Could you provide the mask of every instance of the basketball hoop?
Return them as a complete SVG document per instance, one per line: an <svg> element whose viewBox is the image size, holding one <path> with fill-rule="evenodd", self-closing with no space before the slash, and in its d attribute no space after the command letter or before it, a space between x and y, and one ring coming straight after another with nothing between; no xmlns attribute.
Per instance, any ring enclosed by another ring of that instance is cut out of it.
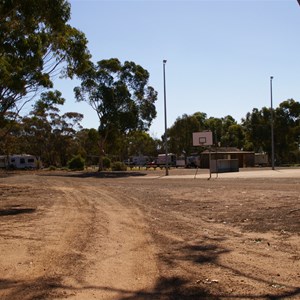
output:
<svg viewBox="0 0 300 300"><path fill-rule="evenodd" d="M212 132L210 131L204 131L200 132L194 132L193 135L193 146L211 146L213 143Z"/></svg>
<svg viewBox="0 0 300 300"><path fill-rule="evenodd" d="M208 181L211 177L211 145L213 145L213 136L211 131L202 131L200 132L194 132L193 135L193 146L199 146L203 147L208 146L209 150L209 176ZM197 169L194 178L195 180L198 171L198 167Z"/></svg>

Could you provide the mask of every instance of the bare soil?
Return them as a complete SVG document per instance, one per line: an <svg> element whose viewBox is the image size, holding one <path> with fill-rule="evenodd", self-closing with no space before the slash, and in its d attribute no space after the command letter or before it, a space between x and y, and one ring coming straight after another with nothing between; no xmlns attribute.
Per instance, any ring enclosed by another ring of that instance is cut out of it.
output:
<svg viewBox="0 0 300 300"><path fill-rule="evenodd" d="M0 300L70 299L114 299L118 300L163 299L300 299L300 178L235 178L203 179L153 177L153 175L163 175L163 171L150 171L119 173L26 172L0 173ZM172 174L194 174L194 170L172 170Z"/></svg>

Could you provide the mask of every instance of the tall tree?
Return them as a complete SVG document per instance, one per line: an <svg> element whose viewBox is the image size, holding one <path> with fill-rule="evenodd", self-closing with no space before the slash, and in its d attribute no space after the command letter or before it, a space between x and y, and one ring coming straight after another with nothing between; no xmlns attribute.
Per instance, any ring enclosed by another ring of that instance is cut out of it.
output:
<svg viewBox="0 0 300 300"><path fill-rule="evenodd" d="M300 155L299 151L300 137L300 103L293 99L289 99L282 102L274 111L273 119L274 121L274 129L275 159L277 164L288 163L299 163ZM242 120L242 125L244 129L246 139L245 146L246 149L253 150L257 152L263 151L271 155L271 109L264 107L259 110L257 108L252 110L252 113L247 113L246 118Z"/></svg>
<svg viewBox="0 0 300 300"><path fill-rule="evenodd" d="M29 153L40 157L45 164L50 165L54 165L65 166L73 154L77 154L80 148L75 139L77 130L81 128L80 123L84 115L72 112L68 112L61 115L58 106L64 104L65 99L61 97L61 93L57 91L51 91L46 93L42 93L41 97L35 104L29 116L23 118L21 124L22 130L19 141L22 146L23 153Z"/></svg>
<svg viewBox="0 0 300 300"><path fill-rule="evenodd" d="M221 117L222 125L222 131L221 135L220 140L219 140L222 146L231 147L243 148L244 140L244 134L242 126L238 125L236 121L232 116L228 115L222 118Z"/></svg>
<svg viewBox="0 0 300 300"><path fill-rule="evenodd" d="M81 130L76 133L76 139L78 142L79 146L79 150L78 154L80 154L85 160L87 165L95 165L98 163L99 151L98 145L99 139L99 134L97 130L93 128L89 129L86 129L86 128Z"/></svg>
<svg viewBox="0 0 300 300"><path fill-rule="evenodd" d="M206 129L212 131L213 137L213 144L217 144L222 141L221 140L223 135L223 122L221 118L219 118L211 117L207 119L205 123L205 127L208 128Z"/></svg>
<svg viewBox="0 0 300 300"><path fill-rule="evenodd" d="M99 129L100 139L99 143L100 151L100 158L103 155L104 145L109 135L116 133L127 133L133 130L142 130L147 131L156 115L155 101L157 100L157 93L154 88L148 85L149 77L149 72L133 62L126 61L123 65L117 58L107 59L100 61L82 76L82 81L81 86L74 89L75 94L77 101L86 101L96 112L99 119ZM101 159L100 159L99 169L102 170Z"/></svg>
<svg viewBox="0 0 300 300"><path fill-rule="evenodd" d="M145 155L146 156L152 157L156 156L157 152L157 146L156 142L147 132L139 131L133 131L128 134L126 139L127 141L128 151L128 155L131 156Z"/></svg>
<svg viewBox="0 0 300 300"><path fill-rule="evenodd" d="M170 151L177 155L183 155L181 154L190 155L194 150L192 140L192 136L193 132L197 132L204 129L202 126L204 126L204 122L203 118L207 115L199 112L193 115L189 115L185 114L177 118L173 125L169 128L168 132L168 136L170 137L169 143L169 147Z"/></svg>
<svg viewBox="0 0 300 300"><path fill-rule="evenodd" d="M281 163L299 163L299 153L300 131L300 103L293 99L289 99L279 104L279 106L275 111L274 133L275 139L275 151L277 159Z"/></svg>
<svg viewBox="0 0 300 300"><path fill-rule="evenodd" d="M271 127L270 123L271 117L271 112L269 108L264 107L260 110L255 107L250 114L250 112L247 113L245 118L242 121L242 125L244 129L245 135L245 149L250 150L257 152L265 151L269 154L271 153Z"/></svg>
<svg viewBox="0 0 300 300"><path fill-rule="evenodd" d="M0 128L4 126L8 112L12 111L17 114L25 103L30 100L35 93L41 88L51 88L53 84L51 76L60 74L64 76L72 77L81 74L89 64L90 55L86 47L87 41L83 33L66 23L70 20L70 4L65 0L4 0L0 2Z"/></svg>

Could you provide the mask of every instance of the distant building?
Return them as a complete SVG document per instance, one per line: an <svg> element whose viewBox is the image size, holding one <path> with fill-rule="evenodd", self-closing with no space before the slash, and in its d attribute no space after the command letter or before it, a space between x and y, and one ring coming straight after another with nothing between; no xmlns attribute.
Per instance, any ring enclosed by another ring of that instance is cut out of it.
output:
<svg viewBox="0 0 300 300"><path fill-rule="evenodd" d="M250 167L254 167L255 165L255 153L251 151L244 151L237 148L231 147L212 147L210 148L212 149L203 151L200 156L200 168L209 168L209 153L211 154L211 158L212 160L225 159L237 159L238 161L239 168Z"/></svg>

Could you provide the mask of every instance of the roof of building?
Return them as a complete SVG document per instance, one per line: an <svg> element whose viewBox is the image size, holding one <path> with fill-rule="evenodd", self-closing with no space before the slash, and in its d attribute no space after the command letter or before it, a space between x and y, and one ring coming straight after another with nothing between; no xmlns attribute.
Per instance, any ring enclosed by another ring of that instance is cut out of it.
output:
<svg viewBox="0 0 300 300"><path fill-rule="evenodd" d="M244 151L235 147L212 147L209 149L207 149L201 153L206 154L210 153L208 152L214 153L231 154L243 153L244 154L254 154L254 151Z"/></svg>

